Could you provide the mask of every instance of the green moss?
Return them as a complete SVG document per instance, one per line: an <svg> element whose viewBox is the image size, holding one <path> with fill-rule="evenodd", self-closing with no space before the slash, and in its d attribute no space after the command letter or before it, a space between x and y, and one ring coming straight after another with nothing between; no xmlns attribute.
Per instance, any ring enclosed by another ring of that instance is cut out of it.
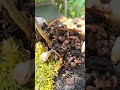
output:
<svg viewBox="0 0 120 90"><path fill-rule="evenodd" d="M58 74L55 72L56 70L55 66L57 62L55 62L55 61L51 56L48 61L48 62L45 63L40 60L40 55L45 51L46 51L41 43L40 42L36 44L36 48L35 59L35 90L53 90L54 86L53 82L54 84L53 77Z"/></svg>
<svg viewBox="0 0 120 90"><path fill-rule="evenodd" d="M16 45L13 38L9 37L11 38L5 39L1 42L0 51L0 58L1 56L0 61L0 90L33 90L34 86L33 88L29 88L26 86L22 86L17 83L13 78L12 73L13 75L13 70L16 64L22 61L25 61L31 58L29 58L30 56L30 52L29 52L25 49L20 49L22 50L17 49L20 47ZM30 86L33 84L29 84ZM23 54L24 51L24 56ZM33 81L32 83L34 83Z"/></svg>

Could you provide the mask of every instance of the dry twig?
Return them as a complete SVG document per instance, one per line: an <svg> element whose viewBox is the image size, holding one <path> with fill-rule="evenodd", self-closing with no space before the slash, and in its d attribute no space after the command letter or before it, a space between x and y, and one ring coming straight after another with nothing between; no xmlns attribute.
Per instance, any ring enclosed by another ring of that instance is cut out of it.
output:
<svg viewBox="0 0 120 90"><path fill-rule="evenodd" d="M52 42L50 41L46 33L42 30L37 21L35 17L35 27L40 34L45 40L48 44L49 45L51 45Z"/></svg>
<svg viewBox="0 0 120 90"><path fill-rule="evenodd" d="M21 14L18 10L14 4L11 0L4 0L4 5L5 7L8 11L11 17L15 22L21 29L22 30L24 31L28 39L32 42L32 32L31 28L22 16Z"/></svg>

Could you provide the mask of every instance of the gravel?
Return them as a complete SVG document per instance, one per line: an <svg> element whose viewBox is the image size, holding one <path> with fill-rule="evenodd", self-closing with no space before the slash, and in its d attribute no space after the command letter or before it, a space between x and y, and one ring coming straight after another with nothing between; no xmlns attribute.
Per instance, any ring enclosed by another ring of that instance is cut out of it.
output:
<svg viewBox="0 0 120 90"><path fill-rule="evenodd" d="M62 76L65 75L66 75L64 68L61 69L61 73L60 71L59 74L57 78L56 77L55 86L55 90L84 90L85 86L85 66L84 65L80 65L80 66L71 70L72 74L70 74L70 76L75 77L75 84L71 85L67 85L64 81L65 81L65 77Z"/></svg>

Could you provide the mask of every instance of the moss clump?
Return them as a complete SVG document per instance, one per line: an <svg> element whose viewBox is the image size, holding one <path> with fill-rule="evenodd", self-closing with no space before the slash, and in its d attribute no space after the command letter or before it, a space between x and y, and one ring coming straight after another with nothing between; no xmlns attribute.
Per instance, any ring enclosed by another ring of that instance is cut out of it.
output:
<svg viewBox="0 0 120 90"><path fill-rule="evenodd" d="M60 65L62 64L59 64L59 59L58 62L54 62L56 61L51 57L49 58L48 62L45 63L40 60L40 56L43 52L47 51L46 50L43 45L39 42L36 44L35 60L35 90L53 90L54 86L53 82L54 84L53 77L57 75L57 72L59 68L57 67Z"/></svg>
<svg viewBox="0 0 120 90"><path fill-rule="evenodd" d="M13 70L16 64L20 62L28 60L30 56L30 52L28 50L24 49L19 50L19 46L16 45L13 38L9 37L10 38L5 39L1 42L0 51L0 90L34 90L32 89L34 88L32 85L33 88L29 88L26 86L22 86L17 83L13 78L12 73L13 75ZM24 56L23 54L24 51Z"/></svg>

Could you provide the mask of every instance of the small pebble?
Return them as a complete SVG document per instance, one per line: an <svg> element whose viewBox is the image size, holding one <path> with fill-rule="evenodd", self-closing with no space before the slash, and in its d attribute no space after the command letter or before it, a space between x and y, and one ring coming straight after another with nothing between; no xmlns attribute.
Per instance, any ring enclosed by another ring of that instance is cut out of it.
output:
<svg viewBox="0 0 120 90"><path fill-rule="evenodd" d="M55 53L54 58L56 60L60 59L59 58Z"/></svg>
<svg viewBox="0 0 120 90"><path fill-rule="evenodd" d="M75 83L75 78L73 77L71 78L69 78L65 79L65 83L68 85L74 85Z"/></svg>
<svg viewBox="0 0 120 90"><path fill-rule="evenodd" d="M71 21L76 24L79 22L80 18L75 18Z"/></svg>
<svg viewBox="0 0 120 90"><path fill-rule="evenodd" d="M85 51L85 43L84 41L81 48L81 52L84 53Z"/></svg>
<svg viewBox="0 0 120 90"><path fill-rule="evenodd" d="M76 63L72 62L71 63L71 67L76 67Z"/></svg>
<svg viewBox="0 0 120 90"><path fill-rule="evenodd" d="M69 40L65 40L64 43L67 44L69 43Z"/></svg>
<svg viewBox="0 0 120 90"><path fill-rule="evenodd" d="M48 59L50 55L50 54L49 50L48 52L43 52L40 57L40 60L44 62L46 62Z"/></svg>
<svg viewBox="0 0 120 90"><path fill-rule="evenodd" d="M83 36L85 36L85 26L81 26L81 28L82 32L80 34Z"/></svg>
<svg viewBox="0 0 120 90"><path fill-rule="evenodd" d="M76 59L73 61L77 64L81 64L81 60Z"/></svg>

